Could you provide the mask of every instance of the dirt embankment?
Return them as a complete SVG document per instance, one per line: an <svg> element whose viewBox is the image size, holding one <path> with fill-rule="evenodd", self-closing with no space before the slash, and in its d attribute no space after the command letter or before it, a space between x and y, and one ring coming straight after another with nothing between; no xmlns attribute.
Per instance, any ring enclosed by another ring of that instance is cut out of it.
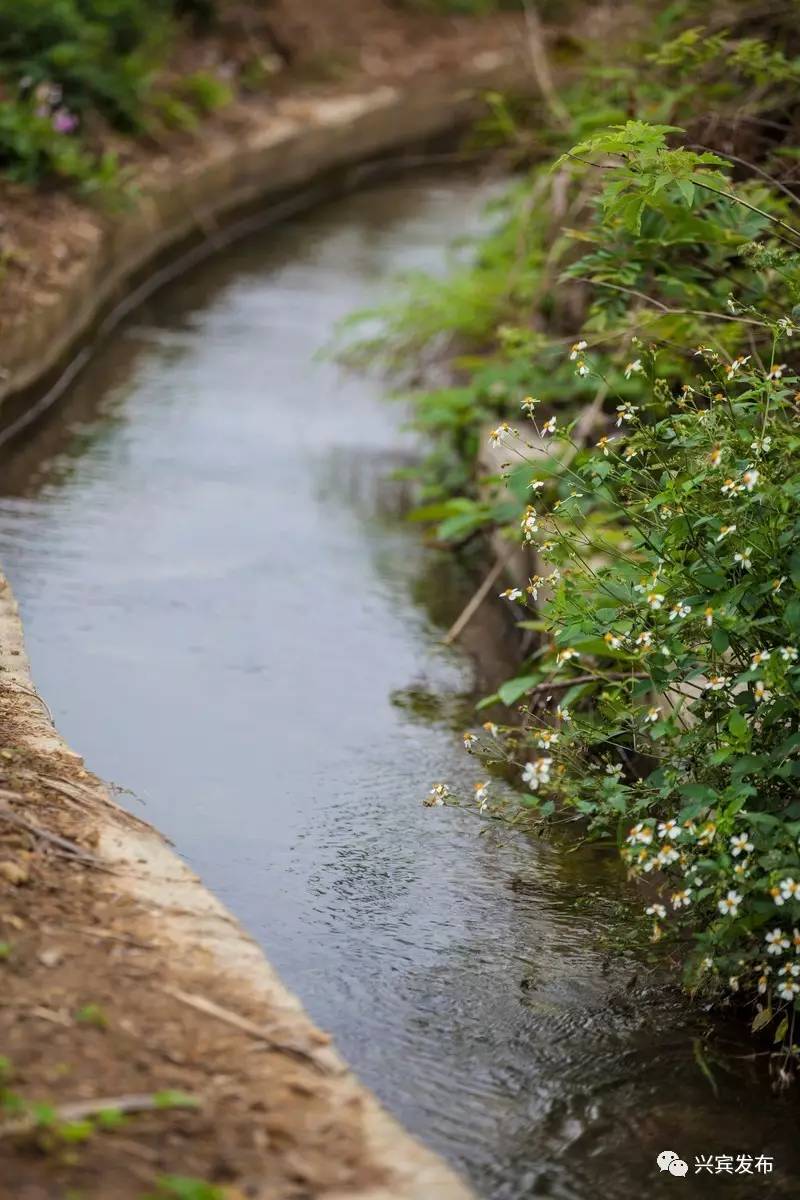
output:
<svg viewBox="0 0 800 1200"><path fill-rule="evenodd" d="M190 131L155 129L145 138L123 138L106 129L95 148L114 151L127 184L125 194L88 203L66 189L37 189L0 181L0 398L30 385L33 365L57 343L76 303L91 307L90 297L75 298L76 281L88 278L94 291L107 291L108 259L120 258L115 247L136 222L143 223L142 238L154 246L144 259L161 250L155 230L176 224L180 208L184 226L164 236L168 244L192 230L211 231L228 195L233 206L314 175L314 164L295 160L318 153L306 135L318 109L372 95L419 103L419 87L441 95L431 104L443 108L443 92L455 107L475 63L518 61L518 82L529 73L516 18L468 19L412 15L380 0L274 0L268 5L230 3L223 8L223 21L206 36L187 38L174 49L164 82L198 71L231 80L235 98ZM223 173L230 163L241 172L250 153L252 177L249 192ZM485 71L486 89L513 81L508 64L497 72ZM240 83L254 62L267 64L257 86ZM323 137L336 137L348 114L341 117L318 125ZM396 124L398 145L404 136L402 104L381 135L388 144L390 123ZM264 153L265 147L282 142L275 162ZM406 136L415 137L415 122L411 118ZM485 85L476 77L473 87L478 94Z"/></svg>
<svg viewBox="0 0 800 1200"><path fill-rule="evenodd" d="M4 1200L115 1200L236 1198L362 1200L465 1200L466 1191L447 1169L397 1128L363 1089L270 969L259 950L152 829L121 810L56 735L29 678L19 623L9 587L0 587L0 875L0 1045L3 1052L0 1113L0 1197ZM213 1183L220 1191L169 1191L169 1175Z"/></svg>

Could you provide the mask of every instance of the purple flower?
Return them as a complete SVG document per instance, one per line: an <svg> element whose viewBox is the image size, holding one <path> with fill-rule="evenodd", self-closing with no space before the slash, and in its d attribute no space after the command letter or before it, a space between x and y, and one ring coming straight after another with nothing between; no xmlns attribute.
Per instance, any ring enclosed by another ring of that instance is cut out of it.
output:
<svg viewBox="0 0 800 1200"><path fill-rule="evenodd" d="M78 125L78 118L65 108L59 108L52 114L52 126L55 131L62 134L69 134L75 131Z"/></svg>

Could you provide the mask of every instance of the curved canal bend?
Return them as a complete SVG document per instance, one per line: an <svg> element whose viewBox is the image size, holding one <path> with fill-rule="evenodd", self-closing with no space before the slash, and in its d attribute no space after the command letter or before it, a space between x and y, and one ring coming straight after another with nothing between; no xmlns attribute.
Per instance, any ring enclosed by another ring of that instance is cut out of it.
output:
<svg viewBox="0 0 800 1200"><path fill-rule="evenodd" d="M619 943L629 897L611 858L486 835L466 813L420 805L433 779L474 780L455 733L470 719L469 696L487 684L486 665L439 644L442 629L470 591L455 562L425 548L400 515L406 498L391 472L413 454L398 407L382 403L380 384L313 359L341 316L386 294L388 279L400 269L441 266L443 243L475 222L481 197L474 185L443 178L374 189L239 245L163 291L104 347L58 411L1 465L0 554L21 604L34 673L63 733L98 773L133 790L121 800L154 821L263 944L271 960L363 1078L405 1125L467 1173L482 1198L513 1200L542 1195L578 1199L673 1195L793 1195L795 1097L775 1101L743 1044L722 1028L711 1055L717 1098L692 1056L704 1022L672 999ZM665 1147L683 1154L773 1154L777 1169L771 1180L737 1177L680 1182L654 1175L654 1156ZM478 631L495 656L502 630Z"/></svg>

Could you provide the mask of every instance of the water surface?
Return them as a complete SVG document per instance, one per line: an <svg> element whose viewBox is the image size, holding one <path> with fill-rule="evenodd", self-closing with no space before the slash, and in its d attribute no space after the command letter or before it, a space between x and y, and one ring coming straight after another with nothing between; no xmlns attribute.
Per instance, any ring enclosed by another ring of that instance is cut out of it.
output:
<svg viewBox="0 0 800 1200"><path fill-rule="evenodd" d="M637 1194L746 1197L794 1195L796 1098L774 1100L750 1046L720 1026L704 1049L719 1095L696 1064L708 1022L679 1002L635 952L619 950L629 897L615 862L603 853L481 834L469 815L420 805L433 779L471 785L475 775L454 734L467 719L469 697L502 671L507 630L490 610L468 636L484 648L479 661L440 644L441 632L471 591L463 571L401 520L407 489L390 476L415 455L400 408L383 402L380 383L313 359L339 317L389 291L396 270L441 267L443 242L476 223L482 192L473 184L442 178L373 189L242 244L165 290L106 344L54 416L3 462L0 551L23 610L34 673L63 733L98 773L133 790L122 800L154 821L263 944L274 964L367 1083L409 1127L466 1173L486 1200L625 1198ZM774 1176L659 1177L654 1156L669 1147L693 1164L695 1154L773 1154Z"/></svg>

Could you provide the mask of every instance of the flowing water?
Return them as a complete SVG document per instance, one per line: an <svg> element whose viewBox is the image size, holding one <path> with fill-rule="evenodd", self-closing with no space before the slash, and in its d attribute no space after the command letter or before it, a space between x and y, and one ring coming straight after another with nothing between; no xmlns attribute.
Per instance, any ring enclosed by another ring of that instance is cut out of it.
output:
<svg viewBox="0 0 800 1200"><path fill-rule="evenodd" d="M634 951L620 948L631 898L613 858L599 852L486 834L468 813L420 805L432 781L444 778L470 788L475 775L455 733L469 720L469 697L503 672L504 622L491 608L468 634L481 657L440 646L441 632L469 594L470 582L453 559L424 548L416 529L401 520L406 488L390 476L415 453L398 406L383 403L380 384L313 358L338 318L386 294L398 269L442 267L444 242L476 223L482 192L472 184L446 177L376 188L242 243L161 292L103 347L58 410L1 463L0 552L23 611L35 677L64 734L98 773L133 790L121 800L152 820L239 916L360 1075L406 1125L465 1172L485 1200L689 1195L743 1197L796 1195L796 1095L774 1098L748 1042L717 1023L710 1041L705 1015L688 1009ZM773 1155L774 1173L694 1175L697 1155ZM690 1163L684 1180L657 1173L655 1156L672 1148Z"/></svg>

